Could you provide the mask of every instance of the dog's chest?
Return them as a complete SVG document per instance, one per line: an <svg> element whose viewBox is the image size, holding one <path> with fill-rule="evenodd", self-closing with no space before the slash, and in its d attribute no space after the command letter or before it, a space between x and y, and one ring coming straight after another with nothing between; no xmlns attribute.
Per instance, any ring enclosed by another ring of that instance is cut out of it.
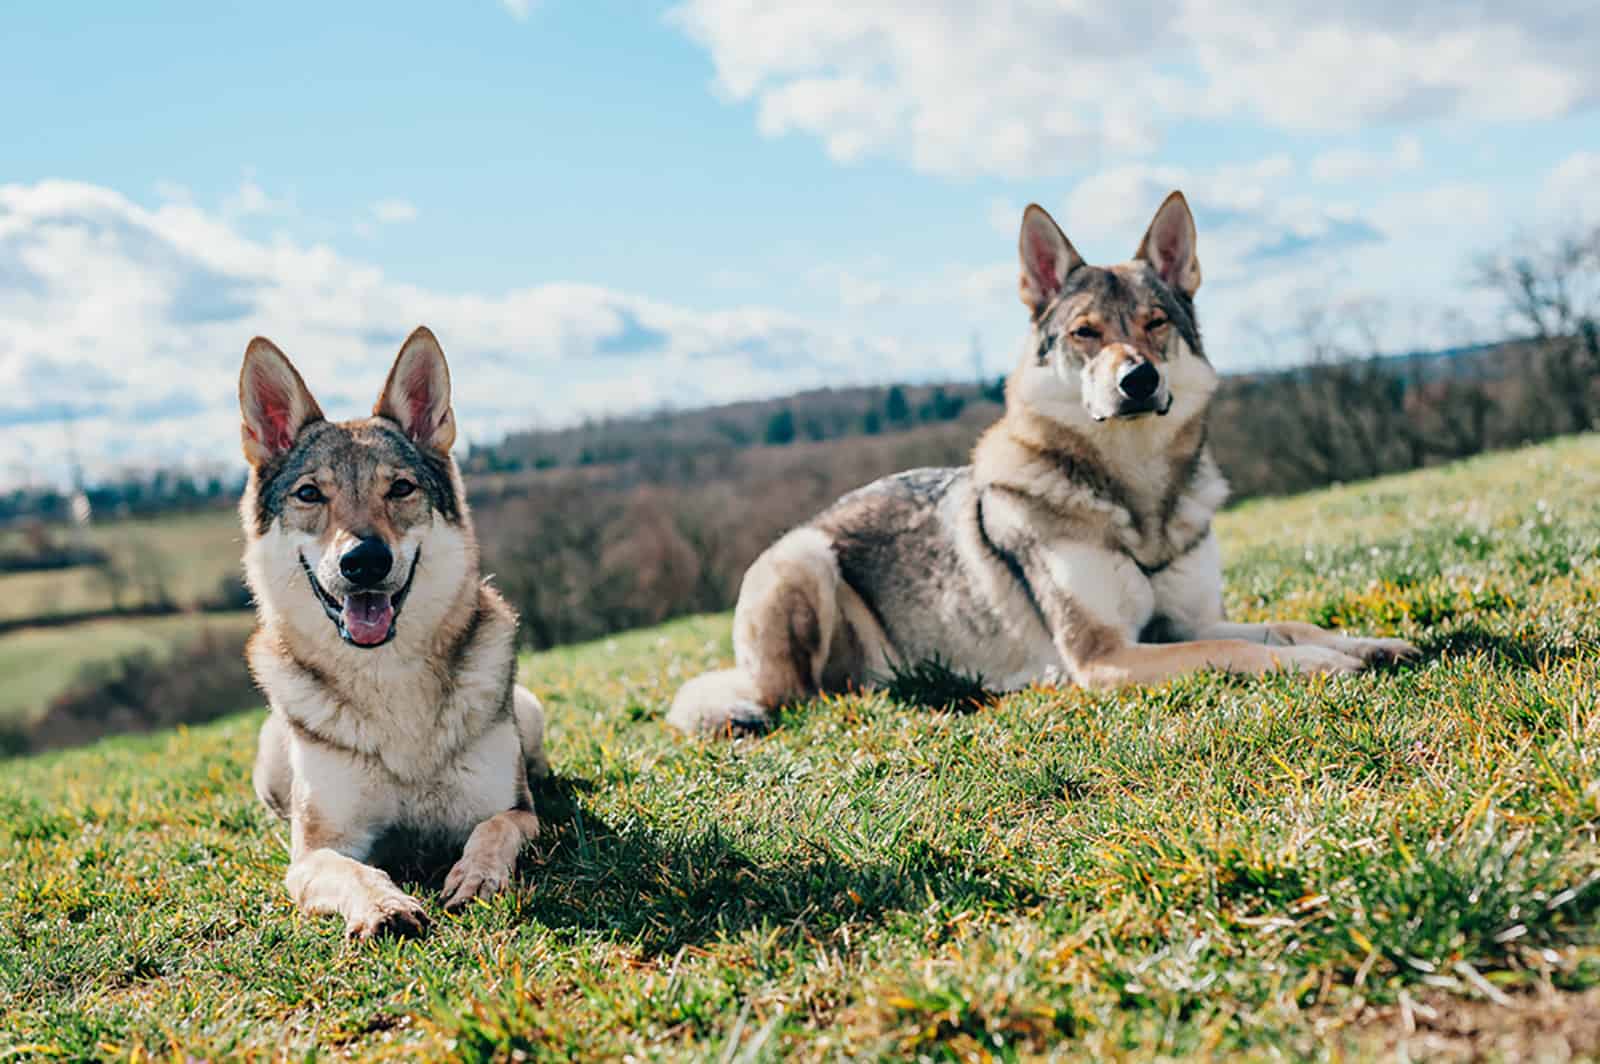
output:
<svg viewBox="0 0 1600 1064"><path fill-rule="evenodd" d="M1149 577L1153 600L1152 614L1143 621L1140 637L1142 642L1175 642L1197 638L1223 618L1222 601L1223 588L1220 551L1214 535L1207 534L1196 546L1159 573Z"/></svg>
<svg viewBox="0 0 1600 1064"><path fill-rule="evenodd" d="M487 646L481 654L464 654L461 667L451 671L399 667L377 658L355 658L335 675L317 673L278 656L262 655L255 661L275 707L297 725L302 755L301 782L313 792L336 795L354 786L351 800L340 805L367 805L373 816L425 821L439 810L448 821L469 795L491 789L499 797L514 798L521 749L510 710L510 647ZM496 777L488 784L478 781L484 771Z"/></svg>
<svg viewBox="0 0 1600 1064"><path fill-rule="evenodd" d="M268 640L251 659L275 706L313 735L330 744L370 759L397 780L418 781L435 778L466 746L498 720L508 717L513 660L509 634L485 628L461 652L447 656L426 653L424 648L390 647L378 652L355 651L340 647L316 660L273 652Z"/></svg>
<svg viewBox="0 0 1600 1064"><path fill-rule="evenodd" d="M1110 534L1114 544L1148 573L1158 572L1192 549L1208 535L1212 519L1227 495L1227 486L1208 453L1202 453L1187 482L1179 486L1151 483L1130 487L1128 495L1111 525Z"/></svg>
<svg viewBox="0 0 1600 1064"><path fill-rule="evenodd" d="M518 783L524 776L520 742L513 723L506 718L475 739L430 776L403 782L397 788L398 806L394 819L406 826L451 836L462 836L487 817L514 807L520 798Z"/></svg>
<svg viewBox="0 0 1600 1064"><path fill-rule="evenodd" d="M444 759L429 763L426 771L396 776L379 757L337 747L315 737L296 733L290 749L300 801L343 840L373 839L392 829L410 830L458 842L485 818L516 806L522 795L523 766L520 742L512 719L497 720Z"/></svg>
<svg viewBox="0 0 1600 1064"><path fill-rule="evenodd" d="M419 784L439 778L498 718L509 719L504 677L476 677L469 674L454 677L454 683L444 684L430 676L396 677L375 685L361 707L347 707L339 714L336 730L330 738L340 742L343 733L397 779Z"/></svg>

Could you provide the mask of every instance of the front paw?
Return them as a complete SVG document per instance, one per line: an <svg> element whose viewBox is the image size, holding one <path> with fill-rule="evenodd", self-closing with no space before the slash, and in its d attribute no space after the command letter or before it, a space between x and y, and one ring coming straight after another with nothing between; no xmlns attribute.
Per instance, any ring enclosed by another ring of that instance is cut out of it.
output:
<svg viewBox="0 0 1600 1064"><path fill-rule="evenodd" d="M1420 651L1416 646L1404 640L1389 638L1344 637L1337 648L1342 653L1358 658L1368 665L1396 663L1420 657Z"/></svg>
<svg viewBox="0 0 1600 1064"><path fill-rule="evenodd" d="M1273 649L1273 655L1281 669L1309 675L1344 675L1359 672L1366 666L1360 658L1324 647L1298 645Z"/></svg>
<svg viewBox="0 0 1600 1064"><path fill-rule="evenodd" d="M456 863L447 876L443 888L444 905L447 910L458 910L475 898L488 898L504 889L508 884L511 872L510 867L468 857L464 857Z"/></svg>
<svg viewBox="0 0 1600 1064"><path fill-rule="evenodd" d="M421 933L427 926L428 918L421 902L397 889L376 895L367 905L347 917L346 934L348 938L367 940L386 934L409 935Z"/></svg>

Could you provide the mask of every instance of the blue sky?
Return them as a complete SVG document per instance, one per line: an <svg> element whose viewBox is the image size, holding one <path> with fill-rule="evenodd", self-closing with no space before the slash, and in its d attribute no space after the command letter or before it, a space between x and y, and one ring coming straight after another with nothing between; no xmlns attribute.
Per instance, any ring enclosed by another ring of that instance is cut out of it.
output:
<svg viewBox="0 0 1600 1064"><path fill-rule="evenodd" d="M860 0L852 5L703 0L658 4L581 0L449 5L11 5L0 18L9 55L0 76L0 388L0 484L61 477L70 441L94 473L164 462L227 468L238 465L233 380L247 338L264 332L286 348L332 415L368 406L400 336L421 320L435 327L452 362L463 435L481 441L522 425L844 383L971 376L974 337L991 373L1008 367L1024 322L1015 293L1015 227L1024 203L1042 202L1092 262L1126 257L1168 187L1183 187L1196 209L1205 282L1198 299L1213 361L1233 370L1296 357L1295 331L1313 310L1369 322L1390 350L1489 338L1499 327L1495 306L1463 284L1471 256L1600 219L1600 76L1588 50L1600 31L1594 5L1282 4L1265 13L1240 0L1093 7L1066 0Z"/></svg>

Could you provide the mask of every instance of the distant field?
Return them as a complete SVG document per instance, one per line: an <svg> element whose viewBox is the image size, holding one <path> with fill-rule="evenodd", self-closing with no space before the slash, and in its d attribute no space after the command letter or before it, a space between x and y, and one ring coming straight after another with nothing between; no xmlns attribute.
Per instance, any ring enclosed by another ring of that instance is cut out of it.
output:
<svg viewBox="0 0 1600 1064"><path fill-rule="evenodd" d="M730 659L727 618L697 618L525 659L521 676L546 698L555 780L536 794L545 830L510 892L451 917L437 907L438 876L416 886L435 921L422 939L352 946L334 921L297 916L283 894L284 834L249 792L256 712L206 726L6 763L0 781L0 1042L41 1058L309 1056L393 1059L1169 1059L1595 1059L1600 1039L1600 436L1287 500L1249 504L1222 517L1231 614L1311 618L1418 641L1421 663L1344 678L1190 676L1160 688L1111 693L1035 688L967 716L893 704L880 694L827 698L790 709L767 738L686 742L660 724L673 691L688 675Z"/></svg>
<svg viewBox="0 0 1600 1064"><path fill-rule="evenodd" d="M120 603L127 608L153 601L162 586L177 604L185 606L215 596L223 579L239 572L242 537L236 511L225 509L150 519L105 522L91 528L90 541L112 553L126 579ZM99 569L82 567L68 570L0 575L0 620L104 609L113 606L112 590Z"/></svg>
<svg viewBox="0 0 1600 1064"><path fill-rule="evenodd" d="M28 628L0 635L0 726L21 721L42 711L49 701L77 681L86 666L110 662L139 650L163 654L209 630L231 633L247 631L254 620L248 612L100 620L58 627Z"/></svg>

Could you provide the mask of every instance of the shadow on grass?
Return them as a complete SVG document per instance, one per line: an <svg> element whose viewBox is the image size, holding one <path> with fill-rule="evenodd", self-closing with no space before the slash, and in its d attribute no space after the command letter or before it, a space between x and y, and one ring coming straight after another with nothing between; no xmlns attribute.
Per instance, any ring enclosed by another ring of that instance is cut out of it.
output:
<svg viewBox="0 0 1600 1064"><path fill-rule="evenodd" d="M408 889L414 888L426 894L439 892L449 871L461 855L464 840L449 840L404 829L393 829L379 837L366 861L386 871L399 884ZM548 850L556 825L572 821L577 815L580 794L594 790L592 781L576 777L552 777L545 780L530 780L541 825L540 850ZM525 860L519 866L518 876L537 870Z"/></svg>
<svg viewBox="0 0 1600 1064"><path fill-rule="evenodd" d="M673 954L683 947L734 936L750 927L786 927L799 934L826 934L845 923L880 922L894 913L925 909L934 899L954 910L1011 910L1037 902L1037 895L998 869L964 863L925 844L913 843L892 863L855 861L818 841L771 859L758 860L742 852L714 826L672 837L643 825L614 826L584 807L581 797L595 786L584 778L557 777L535 784L534 799L543 830L537 846L518 863L517 881L536 886L524 894L522 918L550 927L606 932L636 943L645 955ZM370 858L406 889L436 896L461 847L404 833L386 836Z"/></svg>
<svg viewBox="0 0 1600 1064"><path fill-rule="evenodd" d="M1012 909L1036 901L1034 894L997 869L972 866L926 845L914 843L892 863L859 862L815 841L767 860L742 853L714 826L672 837L641 825L614 826L583 807L579 794L591 788L585 780L564 778L548 782L536 792L536 805L545 829L542 861L525 861L518 873L537 883L525 911L526 918L544 925L612 933L637 943L646 955L672 954L683 947L732 936L752 927L787 927L802 935L825 934L846 923L880 922L896 912L921 910L935 900L953 909Z"/></svg>
<svg viewBox="0 0 1600 1064"><path fill-rule="evenodd" d="M1478 625L1467 625L1453 631L1426 638L1419 645L1425 660L1471 657L1481 655L1487 658L1490 664L1521 670L1538 668L1544 662L1594 657L1600 647L1556 643L1543 636L1508 636L1492 632Z"/></svg>

